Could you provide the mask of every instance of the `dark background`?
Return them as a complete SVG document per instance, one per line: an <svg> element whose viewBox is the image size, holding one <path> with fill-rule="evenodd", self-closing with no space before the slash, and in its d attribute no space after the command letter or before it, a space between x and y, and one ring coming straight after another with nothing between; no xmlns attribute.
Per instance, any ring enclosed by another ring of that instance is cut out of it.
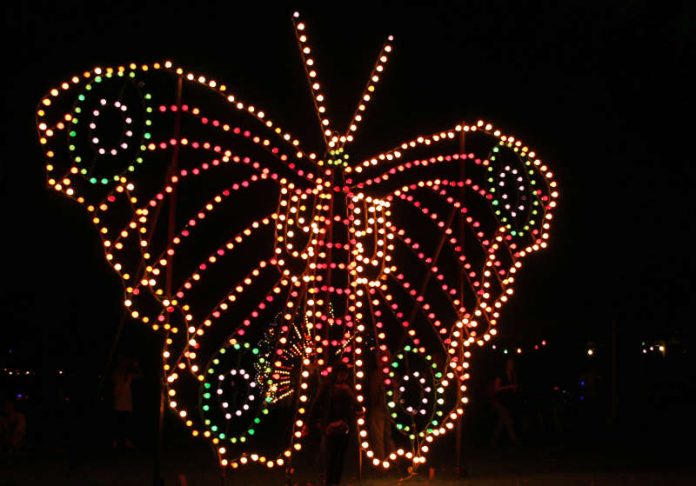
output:
<svg viewBox="0 0 696 486"><path fill-rule="evenodd" d="M562 194L548 250L531 257L501 324L503 343L528 349L545 338L549 344L541 369L554 368L567 387L582 372L593 367L609 384L612 355L618 364L619 422L649 424L662 429L668 417L673 421L662 434L670 441L695 421L687 411L694 389L693 187L695 170L692 146L696 5L692 2L383 2L370 6L344 2L301 5L276 2L64 2L5 3L3 13L2 154L0 160L0 269L0 368L32 370L42 401L52 389L51 380L66 380L69 398L94 396L120 317L120 285L103 258L95 230L80 206L47 190L34 124L35 105L47 90L69 76L94 66L168 59L226 82L242 99L251 100L310 146L318 147L319 134L291 28L290 14L298 8L307 22L331 116L340 127L350 115L381 44L388 33L395 35L395 50L358 138L376 153L414 136L446 129L461 121L489 120L533 146L554 171ZM152 368L157 342L150 332L127 323L121 347ZM641 343L666 342L666 357L643 356ZM593 359L585 354L590 342L597 351ZM617 331L617 347L611 348L612 328Z"/></svg>

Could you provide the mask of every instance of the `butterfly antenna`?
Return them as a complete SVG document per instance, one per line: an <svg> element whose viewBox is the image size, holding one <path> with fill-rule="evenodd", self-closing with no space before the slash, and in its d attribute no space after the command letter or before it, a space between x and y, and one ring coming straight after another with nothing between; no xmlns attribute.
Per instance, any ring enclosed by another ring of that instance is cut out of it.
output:
<svg viewBox="0 0 696 486"><path fill-rule="evenodd" d="M367 106L375 92L376 86L380 79L385 66L388 61L392 49L393 36L390 35L383 45L376 62L371 72L367 83L351 120L347 131L344 136L340 137L341 148L354 140L354 136L362 119Z"/></svg>
<svg viewBox="0 0 696 486"><path fill-rule="evenodd" d="M330 127L330 122L326 115L325 98L321 91L321 86L318 81L318 77L314 59L311 55L311 49L308 42L308 37L305 23L301 21L299 12L295 12L292 19L297 41L311 93L315 108L315 111L321 126L323 138L327 147L333 148L337 143L338 137L335 137Z"/></svg>

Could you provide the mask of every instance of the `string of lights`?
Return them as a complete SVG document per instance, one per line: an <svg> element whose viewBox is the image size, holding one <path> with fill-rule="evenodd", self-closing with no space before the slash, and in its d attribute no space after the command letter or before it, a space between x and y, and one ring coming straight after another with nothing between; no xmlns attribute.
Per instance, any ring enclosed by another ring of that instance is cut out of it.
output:
<svg viewBox="0 0 696 486"><path fill-rule="evenodd" d="M546 248L559 191L550 169L525 143L485 122L461 123L433 135L423 135L360 162L352 162L349 149L393 49L391 36L383 46L346 132L332 130L305 24L296 13L292 20L325 146L315 152L303 150L299 140L270 119L266 112L232 94L226 85L168 62L92 68L57 85L41 100L37 112L38 138L45 153L48 186L85 206L101 238L106 258L124 283L124 305L131 317L165 336L162 356L168 405L195 437L204 437L213 445L222 466L236 468L254 462L270 468L287 466L305 444L303 431L319 382L339 361L352 365L357 402L365 404L371 368L381 366L392 428L398 438L396 449L378 458L364 415L354 421L362 451L374 466L387 469L398 459L422 465L433 442L454 428L466 406L471 354L495 338L504 305L512 297L517 276L527 255ZM172 238L157 215L176 201L177 215ZM167 170L175 150L179 167L169 176ZM262 435L283 431L271 447ZM182 99L176 103L177 82L183 84ZM457 147L466 136L467 151Z"/></svg>

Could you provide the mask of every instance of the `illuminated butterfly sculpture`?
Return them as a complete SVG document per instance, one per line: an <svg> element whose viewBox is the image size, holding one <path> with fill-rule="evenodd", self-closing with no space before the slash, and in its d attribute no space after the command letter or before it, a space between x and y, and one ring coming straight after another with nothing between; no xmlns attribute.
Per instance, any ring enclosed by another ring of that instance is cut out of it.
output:
<svg viewBox="0 0 696 486"><path fill-rule="evenodd" d="M372 390L382 391L396 443L394 451L377 448L366 415L357 416L355 425L363 453L374 466L386 468L401 459L419 466L436 440L452 428L465 409L470 354L495 336L501 310L512 294L515 280L525 256L545 247L558 193L550 169L522 142L481 121L410 140L393 149L354 164L348 153L391 51L391 36L384 45L347 130L342 134L331 128L304 24L295 13L295 30L326 148L318 155L304 150L297 139L271 121L265 111L238 98L225 85L167 62L93 69L57 85L40 103L36 119L50 186L85 206L101 237L107 259L124 283L124 304L133 318L164 334L163 367L169 405L193 434L211 441L222 465L234 468L257 461L267 467L287 467L303 445L319 382L339 359L352 365L356 399L366 404ZM369 382L375 371L383 382L380 389Z"/></svg>

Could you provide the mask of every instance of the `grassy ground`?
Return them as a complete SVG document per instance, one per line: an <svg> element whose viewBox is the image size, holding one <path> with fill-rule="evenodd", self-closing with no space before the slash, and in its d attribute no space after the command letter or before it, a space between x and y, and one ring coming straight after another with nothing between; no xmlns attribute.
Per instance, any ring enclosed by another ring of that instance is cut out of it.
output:
<svg viewBox="0 0 696 486"><path fill-rule="evenodd" d="M453 461L435 457L433 477L428 479L429 467L424 468L421 475L402 481L397 470L381 476L370 469L365 470L362 480L359 479L356 454L352 453L347 457L344 485L381 486L403 484L443 486L456 485L484 486L523 485L553 486L558 485L696 485L696 469L690 463L688 452L659 454L655 451L621 446L605 442L600 444L587 444L568 446L531 446L504 450L470 449L464 451L461 474L457 476ZM24 485L129 486L152 484L152 454L146 450L116 451L105 449L88 449L79 453L57 452L28 452L0 458L0 486ZM165 445L162 461L164 486L265 486L282 485L286 482L281 472L272 472L249 469L222 477L208 450L187 450ZM292 480L292 484L304 486L321 484L317 468L308 467L301 470Z"/></svg>

